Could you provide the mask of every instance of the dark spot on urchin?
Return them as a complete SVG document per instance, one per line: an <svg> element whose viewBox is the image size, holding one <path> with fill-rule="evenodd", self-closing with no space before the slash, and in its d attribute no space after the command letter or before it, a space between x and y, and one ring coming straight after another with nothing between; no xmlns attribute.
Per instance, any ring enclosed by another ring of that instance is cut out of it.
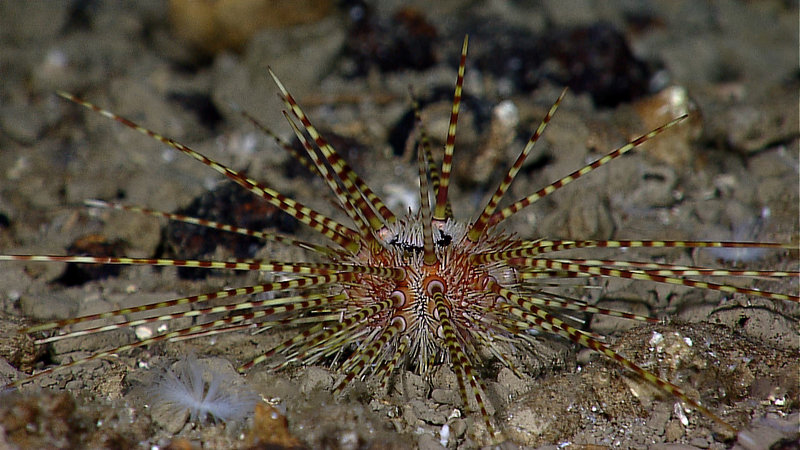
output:
<svg viewBox="0 0 800 450"><path fill-rule="evenodd" d="M297 228L297 223L290 216L234 183L227 182L218 188L196 197L190 205L177 211L176 213L258 231L275 231L292 234ZM178 222L171 222L162 230L162 238L157 252L159 257L186 259L210 259L219 246L223 248L235 258L252 258L265 243L260 239L206 227ZM202 279L215 270L179 267L177 272L182 279Z"/></svg>
<svg viewBox="0 0 800 450"><path fill-rule="evenodd" d="M417 255L423 253L424 249L424 245L419 245L405 240L398 235L396 235L387 241L389 245L401 250L406 253ZM440 230L434 230L435 235L434 238L434 245L443 248L449 246L453 240L453 236Z"/></svg>
<svg viewBox="0 0 800 450"><path fill-rule="evenodd" d="M442 232L440 236L436 241L435 244L440 247L445 247L451 244L453 239L454 238L450 235L443 232Z"/></svg>
<svg viewBox="0 0 800 450"><path fill-rule="evenodd" d="M424 247L406 242L400 240L399 236L395 236L388 241L389 245L401 250L405 253L414 255L422 253Z"/></svg>

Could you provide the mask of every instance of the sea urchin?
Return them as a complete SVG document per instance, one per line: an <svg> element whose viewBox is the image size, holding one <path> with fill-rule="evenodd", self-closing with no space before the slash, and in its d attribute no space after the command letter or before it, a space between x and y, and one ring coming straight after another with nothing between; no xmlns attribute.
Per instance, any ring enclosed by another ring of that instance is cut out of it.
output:
<svg viewBox="0 0 800 450"><path fill-rule="evenodd" d="M241 367L242 372L264 361L275 370L291 364L333 363L344 375L335 390L342 391L353 379L376 376L384 386L401 367L428 376L435 365L449 364L456 377L462 405L476 404L489 435L496 437L495 426L486 405L487 388L477 369L487 355L516 373L511 355L535 341L533 330L555 334L600 353L729 429L734 429L682 389L627 359L580 325L571 315L581 313L657 323L658 319L624 311L600 308L558 292L551 284L564 279L607 277L649 281L797 303L799 296L701 280L710 276L781 278L797 276L797 272L717 269L625 260L584 259L562 256L564 250L606 248L797 248L788 244L745 242L647 240L526 240L502 232L499 225L526 207L682 122L685 116L679 117L519 200L499 207L511 184L564 97L562 92L484 207L469 223L454 219L448 196L467 52L467 38L463 44L442 163L437 165L424 131L418 145L420 211L398 217L317 131L290 93L273 74L289 112L284 114L308 155L293 154L304 165L324 179L354 226L345 225L189 148L67 93L60 95L153 138L205 164L329 239L334 246L305 242L286 235L245 229L229 224L92 200L91 206L128 210L256 237L301 248L323 262L287 262L240 259L224 261L80 256L0 255L0 260L73 262L130 265L173 266L287 273L283 280L229 289L32 326L21 331L30 334L64 330L71 325L147 311L151 316L115 324L103 324L38 339L42 343L159 321L224 314L218 318L123 345L61 366L67 367L156 342L239 330L257 324L261 327L303 325L301 331ZM189 369L189 391L177 397L197 400L192 415L226 416L203 407L218 385L204 386ZM242 296L241 301L213 307L205 301ZM198 308L187 312L163 313L168 307L193 304ZM11 384L17 386L57 368L52 368ZM172 376L162 384L183 384L181 377Z"/></svg>

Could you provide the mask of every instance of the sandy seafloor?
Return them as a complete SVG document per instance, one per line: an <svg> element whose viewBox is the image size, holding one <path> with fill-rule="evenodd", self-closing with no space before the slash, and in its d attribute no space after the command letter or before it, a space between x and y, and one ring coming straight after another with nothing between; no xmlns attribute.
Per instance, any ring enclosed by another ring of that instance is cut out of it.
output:
<svg viewBox="0 0 800 450"><path fill-rule="evenodd" d="M511 219L506 228L524 238L707 239L798 242L798 7L795 1L719 2L574 2L500 2L414 2L439 32L437 65L422 71L401 71L344 79L340 54L346 21L338 10L312 25L266 31L250 41L241 54L222 53L205 66L179 64L192 54L171 34L164 2L87 2L80 15L63 2L1 2L0 18L0 253L64 254L76 238L93 233L127 241L129 256L151 256L158 245L163 221L129 213L90 210L81 204L88 197L113 200L171 212L225 180L208 168L53 95L56 90L74 92L201 151L321 211L336 215L324 184L307 176L287 177L285 155L229 107L238 104L288 139L291 135L265 68L270 65L318 124L358 140L371 150L354 153L353 165L379 194L398 201L415 197L415 166L392 155L387 143L389 130L408 109L407 85L423 96L435 87L452 88L460 39L474 21L511 23L540 33L544 26L567 27L606 21L622 31L640 59L662 62L661 84L685 89L696 108L683 131L664 137L660 154L635 153L587 176ZM668 318L673 325L636 327L609 320L594 320L591 327L631 357L701 397L721 417L745 431L738 444L697 412L681 413L673 398L654 399L611 363L555 339L544 339L537 355L521 358L528 375L521 380L503 371L487 380L507 449L571 444L629 448L722 448L738 445L796 444L799 421L798 308L785 302L721 295L680 287L610 280L579 292L605 305ZM269 332L255 336L239 333L195 341L155 345L44 377L0 398L0 447L161 447L180 437L198 448L243 447L251 424L205 425L152 413L142 389L160 370L187 353L242 364L285 334ZM429 381L404 373L390 393L378 391L369 380L340 402L330 395L336 374L321 367L296 368L273 374L257 366L244 377L251 387L286 410L290 433L310 448L438 448L474 448L481 425L478 415L459 417L452 373L442 368ZM20 324L243 285L263 279L263 274L223 275L200 281L179 280L173 269L127 268L119 276L68 288L56 283L62 264L0 263L0 325L4 358L21 342L9 339ZM664 120L650 117L658 108L626 103L614 108L596 108L586 95L569 94L532 158L547 162L523 172L512 188L513 198L528 194ZM516 139L488 164L472 141L486 142L489 125L476 126L467 106L459 127L463 153L456 149L453 200L456 216L465 219L476 211L561 88L545 82L529 93L510 89L495 77L468 64L465 90L493 106L508 98L521 114ZM679 251L573 254L577 257L643 258L679 264L797 270L797 252L745 252L738 262L719 262L720 254ZM134 339L130 331L60 343L47 351L49 362L63 362ZM174 98L176 93L190 93L212 101L223 115L212 130ZM276 260L300 260L304 254L269 244L258 256ZM797 279L774 283L748 280L738 283L797 294ZM433 134L445 129L448 106L426 108ZM472 36L470 54L480 54L493 37L488 33ZM0 360L0 383L23 376L4 360ZM653 348L657 333L678 347L665 353ZM649 25L638 29L631 17L650 17ZM389 1L377 10L388 17L395 8ZM298 235L314 240L313 233L299 228ZM442 441L443 425L452 433Z"/></svg>

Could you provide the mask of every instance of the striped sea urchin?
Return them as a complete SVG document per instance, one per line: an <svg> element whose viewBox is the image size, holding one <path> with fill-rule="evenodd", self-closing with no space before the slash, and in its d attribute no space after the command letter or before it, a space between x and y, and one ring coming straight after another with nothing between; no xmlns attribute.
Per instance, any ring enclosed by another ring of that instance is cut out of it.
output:
<svg viewBox="0 0 800 450"><path fill-rule="evenodd" d="M493 422L485 403L487 388L477 369L485 351L509 369L516 371L509 353L513 344L525 345L531 341L530 329L556 334L603 354L726 427L733 428L678 387L616 353L592 333L579 329L569 315L571 311L657 323L657 318L597 307L541 286L539 282L584 277L608 277L650 281L762 297L778 301L797 301L799 296L701 280L697 277L724 276L779 278L797 276L797 272L715 269L623 260L578 259L559 255L564 250L587 248L762 248L793 249L795 245L746 242L639 240L525 240L502 233L498 226L523 208L639 146L685 118L680 117L636 139L584 167L507 206L499 206L516 175L561 102L564 92L555 102L476 220L467 223L454 220L448 197L468 42L464 40L442 164L435 164L428 141L423 134L418 150L421 211L398 218L323 138L279 80L275 78L291 115L302 123L302 130L287 113L287 119L308 154L294 156L326 181L354 227L324 215L189 148L69 94L60 95L156 139L202 162L328 238L334 247L305 242L284 235L243 229L232 225L92 200L91 206L130 210L279 242L305 249L325 262L271 262L247 259L220 261L78 256L0 255L0 261L49 261L269 271L291 275L285 280L203 294L32 326L22 331L29 334L65 329L71 325L147 311L152 316L113 324L104 324L39 339L43 343L155 322L225 313L222 318L153 336L62 365L67 367L161 341L232 331L258 324L264 326L307 324L301 332L240 367L244 370L266 361L274 370L293 363L311 364L333 360L344 376L335 390L341 391L355 378L375 375L385 384L401 366L427 376L436 364L448 362L456 376L460 400L465 405L475 402L490 435L495 435ZM251 298L221 306L205 306L203 301L271 292L274 298ZM168 306L202 304L190 312L162 313ZM15 387L57 368L52 368L13 383Z"/></svg>

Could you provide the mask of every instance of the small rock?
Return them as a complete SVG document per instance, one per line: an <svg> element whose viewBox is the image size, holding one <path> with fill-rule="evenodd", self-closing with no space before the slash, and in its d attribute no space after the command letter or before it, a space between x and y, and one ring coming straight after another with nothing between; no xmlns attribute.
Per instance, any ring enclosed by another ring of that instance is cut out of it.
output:
<svg viewBox="0 0 800 450"><path fill-rule="evenodd" d="M462 419L455 419L450 422L451 435L457 438L461 438L465 434L467 427L466 421Z"/></svg>
<svg viewBox="0 0 800 450"><path fill-rule="evenodd" d="M181 430L189 417L189 410L187 409L177 410L167 403L160 403L150 407L150 412L153 422L162 428L170 434L175 434Z"/></svg>
<svg viewBox="0 0 800 450"><path fill-rule="evenodd" d="M446 423L447 419L444 414L430 407L430 406L419 400L412 400L409 404L413 407L414 415L421 420L429 424L440 425Z"/></svg>
<svg viewBox="0 0 800 450"><path fill-rule="evenodd" d="M681 438L684 434L684 429L678 420L672 420L665 426L665 440L668 442L674 442Z"/></svg>
<svg viewBox="0 0 800 450"><path fill-rule="evenodd" d="M19 302L24 315L33 319L40 321L47 321L63 319L74 317L78 310L77 305L69 299L57 293L52 294L46 294L38 295L34 297L26 295L21 296Z"/></svg>
<svg viewBox="0 0 800 450"><path fill-rule="evenodd" d="M259 446L275 446L281 448L298 448L302 446L301 442L289 432L287 418L271 405L260 403L256 405L253 425L246 438L248 446L256 447Z"/></svg>
<svg viewBox="0 0 800 450"><path fill-rule="evenodd" d="M460 401L457 394L454 390L446 389L434 389L431 393L431 398L436 402L440 404L452 405L455 406L460 405Z"/></svg>
<svg viewBox="0 0 800 450"><path fill-rule="evenodd" d="M649 447L647 447L651 450L697 450L696 447L684 444L661 443L659 444L655 444Z"/></svg>
<svg viewBox="0 0 800 450"><path fill-rule="evenodd" d="M407 371L401 374L396 387L402 394L406 400L417 398L425 398L428 394L428 385L422 377L411 372Z"/></svg>
<svg viewBox="0 0 800 450"><path fill-rule="evenodd" d="M30 144L34 142L41 134L45 127L45 123L42 119L39 113L30 107L24 106L11 106L0 109L0 127L11 137L21 143Z"/></svg>
<svg viewBox="0 0 800 450"><path fill-rule="evenodd" d="M316 367L310 367L306 372L300 386L301 393L306 394L310 394L314 389L327 390L332 386L334 381L333 376L328 370Z"/></svg>
<svg viewBox="0 0 800 450"><path fill-rule="evenodd" d="M667 131L658 138L643 145L648 155L673 167L679 167L691 164L694 158L692 144L699 136L702 130L702 117L697 112L698 107L689 96L687 89L681 86L671 86L652 96L640 100L635 103L634 107L648 131L664 124L685 114L689 114L689 117L676 127Z"/></svg>
<svg viewBox="0 0 800 450"><path fill-rule="evenodd" d="M427 433L424 433L419 436L417 443L419 450L438 450L444 448L440 443L437 437Z"/></svg>
<svg viewBox="0 0 800 450"><path fill-rule="evenodd" d="M303 23L312 23L329 14L332 8L332 2L325 0L305 0L301 1L269 0L224 0L208 2L198 2L190 0L171 0L169 18L175 33L183 40L199 50L211 54L231 49L238 50L261 29L270 28L282 28Z"/></svg>
<svg viewBox="0 0 800 450"><path fill-rule="evenodd" d="M703 448L708 448L709 446L709 442L707 438L703 437L696 437L692 439L691 439L689 443L694 446L696 447Z"/></svg>
<svg viewBox="0 0 800 450"><path fill-rule="evenodd" d="M504 367L499 371L497 378L497 382L508 390L508 393L512 396L516 396L526 392L528 388L525 382L514 374L510 369Z"/></svg>
<svg viewBox="0 0 800 450"><path fill-rule="evenodd" d="M405 404L402 408L402 414L403 418L407 424L411 427L415 426L418 419L414 411L414 407L409 404Z"/></svg>

